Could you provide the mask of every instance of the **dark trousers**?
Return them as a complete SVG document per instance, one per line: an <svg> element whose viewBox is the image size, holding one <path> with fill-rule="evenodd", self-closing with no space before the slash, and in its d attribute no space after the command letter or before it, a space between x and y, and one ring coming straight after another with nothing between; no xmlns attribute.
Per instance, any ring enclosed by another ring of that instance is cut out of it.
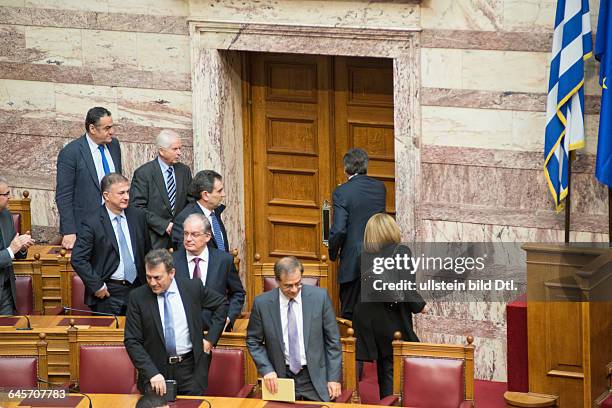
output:
<svg viewBox="0 0 612 408"><path fill-rule="evenodd" d="M10 281L6 281L3 286L0 286L0 315L15 315L14 304L10 285Z"/></svg>
<svg viewBox="0 0 612 408"><path fill-rule="evenodd" d="M377 372L379 388L379 393L380 399L393 394L393 356L389 356L385 357L378 356L377 363Z"/></svg>
<svg viewBox="0 0 612 408"><path fill-rule="evenodd" d="M360 292L360 279L356 279L356 280L340 284L339 294L341 305L341 317L350 320L352 320L354 308L356 304L359 300Z"/></svg>
<svg viewBox="0 0 612 408"><path fill-rule="evenodd" d="M304 365L298 374L293 374L287 365L286 370L287 378L290 378L294 380L295 388L296 400L321 401L321 398L315 389L312 383L307 367Z"/></svg>
<svg viewBox="0 0 612 408"><path fill-rule="evenodd" d="M91 306L91 309L96 312L106 313L116 315L125 315L127 307L128 299L129 294L134 285L123 285L111 282L107 282L106 285L110 296L104 299L97 299L97 302Z"/></svg>
<svg viewBox="0 0 612 408"><path fill-rule="evenodd" d="M194 372L194 367L195 361L192 354L190 357L177 364L167 365L167 376L164 377L169 380L175 380L177 383L177 395L184 395L199 396L204 395L205 389L195 381ZM206 359L206 356L201 357Z"/></svg>

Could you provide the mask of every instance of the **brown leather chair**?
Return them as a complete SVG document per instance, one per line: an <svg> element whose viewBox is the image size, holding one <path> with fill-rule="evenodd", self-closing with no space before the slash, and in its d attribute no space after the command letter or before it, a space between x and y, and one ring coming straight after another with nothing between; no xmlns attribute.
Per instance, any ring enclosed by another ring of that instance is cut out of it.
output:
<svg viewBox="0 0 612 408"><path fill-rule="evenodd" d="M44 381L48 380L47 350L46 334L40 333L37 340L27 340L15 341L11 340L0 342L0 388L30 388L35 389L39 387L39 379L44 380L40 383L41 388L48 388Z"/></svg>
<svg viewBox="0 0 612 408"><path fill-rule="evenodd" d="M124 346L115 344L107 345L81 345L79 349L79 391L86 393L96 393L123 394L138 393L136 382L136 370L131 361Z"/></svg>
<svg viewBox="0 0 612 408"><path fill-rule="evenodd" d="M468 336L466 345L417 343L401 341L401 334L397 331L394 336L393 346L394 354L394 396L383 399L380 404L391 405L393 398L401 397L401 406L408 407L431 408L474 408L474 355L473 336Z"/></svg>
<svg viewBox="0 0 612 408"><path fill-rule="evenodd" d="M89 306L84 303L84 297L85 289L84 284L80 277L76 273L72 273L71 280L71 308L83 310L90 310ZM89 315L92 313L86 312L75 312L75 314L80 315ZM72 314L72 312L69 313Z"/></svg>
<svg viewBox="0 0 612 408"><path fill-rule="evenodd" d="M205 395L214 396L245 398L250 395L255 385L246 384L245 357L244 353L241 349L215 348L212 353L212 361L209 369L208 380L208 387ZM232 376L227 374L232 372Z"/></svg>
<svg viewBox="0 0 612 408"><path fill-rule="evenodd" d="M21 228L21 214L17 213L13 213L11 214L13 222L13 223L16 233L20 234L22 233Z"/></svg>
<svg viewBox="0 0 612 408"><path fill-rule="evenodd" d="M8 205L8 209L13 216L13 221L15 225L15 229L19 234L24 233L31 230L31 210L30 208L31 200L29 197L29 193L26 189L22 193L22 198L11 198Z"/></svg>
<svg viewBox="0 0 612 408"><path fill-rule="evenodd" d="M30 315L34 313L34 298L33 289L32 276L24 275L18 275L15 280L16 288L16 306L18 315Z"/></svg>

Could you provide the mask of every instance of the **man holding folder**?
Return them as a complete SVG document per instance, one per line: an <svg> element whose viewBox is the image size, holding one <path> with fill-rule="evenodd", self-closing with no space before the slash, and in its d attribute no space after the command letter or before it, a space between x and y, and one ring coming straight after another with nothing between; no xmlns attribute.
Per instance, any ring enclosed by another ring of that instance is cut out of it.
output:
<svg viewBox="0 0 612 408"><path fill-rule="evenodd" d="M263 377L264 386L274 395L278 390L278 378L289 378L294 380L296 398L317 401L329 401L340 395L341 388L340 381L342 361L340 338L331 301L325 289L307 285L303 286L301 282L303 267L296 257L285 257L277 261L274 266L275 278L279 287L255 298L247 330L247 346L259 372Z"/></svg>

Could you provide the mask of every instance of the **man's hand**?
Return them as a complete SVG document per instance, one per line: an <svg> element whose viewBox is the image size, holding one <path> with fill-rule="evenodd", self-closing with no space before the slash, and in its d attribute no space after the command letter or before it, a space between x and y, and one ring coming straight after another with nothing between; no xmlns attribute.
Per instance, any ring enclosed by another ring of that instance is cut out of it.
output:
<svg viewBox="0 0 612 408"><path fill-rule="evenodd" d="M110 295L106 286L103 287L103 288L99 290L94 293L94 296L100 299L103 299L111 296Z"/></svg>
<svg viewBox="0 0 612 408"><path fill-rule="evenodd" d="M278 379L276 372L272 372L263 376L263 381L265 386L268 390L270 393L275 394L278 392L278 386L277 377Z"/></svg>
<svg viewBox="0 0 612 408"><path fill-rule="evenodd" d="M426 304L421 311L420 313L423 314L428 314L429 308Z"/></svg>
<svg viewBox="0 0 612 408"><path fill-rule="evenodd" d="M327 385L328 390L330 397L331 401L332 400L336 398L340 395L341 391L341 384L338 382L328 382Z"/></svg>
<svg viewBox="0 0 612 408"><path fill-rule="evenodd" d="M68 249L72 249L74 246L76 239L76 234L69 234L63 236L61 244L63 248Z"/></svg>
<svg viewBox="0 0 612 408"><path fill-rule="evenodd" d="M209 354L213 347L212 343L211 343L205 339L203 341L203 349L204 353Z"/></svg>
<svg viewBox="0 0 612 408"><path fill-rule="evenodd" d="M16 234L10 244L10 248L14 255L16 254L24 249L28 248L34 244L34 241L29 234L19 235L21 234Z"/></svg>
<svg viewBox="0 0 612 408"><path fill-rule="evenodd" d="M166 234L170 236L171 236L171 234L173 226L173 222L170 222L166 229Z"/></svg>
<svg viewBox="0 0 612 408"><path fill-rule="evenodd" d="M165 379L162 374L158 374L156 375L150 379L150 383L152 388L154 392L162 396L166 394L166 386Z"/></svg>

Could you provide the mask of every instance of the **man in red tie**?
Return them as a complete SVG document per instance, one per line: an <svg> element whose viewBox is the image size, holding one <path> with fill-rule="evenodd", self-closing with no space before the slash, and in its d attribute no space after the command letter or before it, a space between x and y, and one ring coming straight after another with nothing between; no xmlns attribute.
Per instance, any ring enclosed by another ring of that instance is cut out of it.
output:
<svg viewBox="0 0 612 408"><path fill-rule="evenodd" d="M245 291L235 266L231 255L208 244L212 236L211 226L205 215L196 213L188 216L183 223L183 246L173 254L177 279L200 279L205 286L226 297L229 307L226 322L230 329L242 309L245 297ZM203 311L202 316L203 324L205 331L209 327L211 316L210 311Z"/></svg>

